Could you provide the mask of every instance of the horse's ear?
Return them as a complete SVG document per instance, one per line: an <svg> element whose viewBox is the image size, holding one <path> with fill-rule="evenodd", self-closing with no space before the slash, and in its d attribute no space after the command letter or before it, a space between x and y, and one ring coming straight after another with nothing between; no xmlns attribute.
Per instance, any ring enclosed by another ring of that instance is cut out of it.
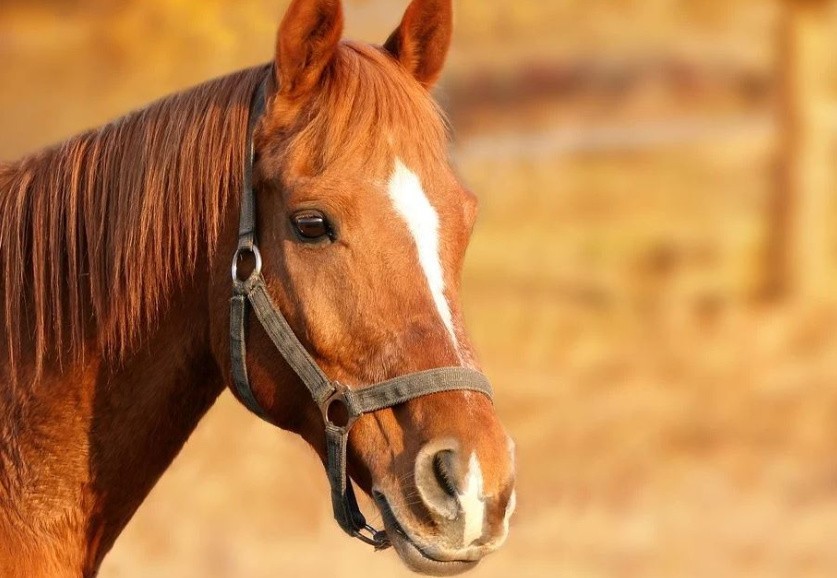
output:
<svg viewBox="0 0 837 578"><path fill-rule="evenodd" d="M290 98L300 97L311 91L318 83L324 70L332 59L342 37L344 22L342 4L340 0L293 0L280 26L277 43L276 68L280 94Z"/></svg>
<svg viewBox="0 0 837 578"><path fill-rule="evenodd" d="M441 74L451 42L453 23L452 0L413 0L408 8L400 25L385 43L384 48L392 55L425 87L432 88Z"/></svg>

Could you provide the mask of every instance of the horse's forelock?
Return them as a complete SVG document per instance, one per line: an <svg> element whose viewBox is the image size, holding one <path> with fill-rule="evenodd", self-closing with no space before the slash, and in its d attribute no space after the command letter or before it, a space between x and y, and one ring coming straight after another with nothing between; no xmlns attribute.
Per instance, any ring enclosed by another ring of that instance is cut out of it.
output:
<svg viewBox="0 0 837 578"><path fill-rule="evenodd" d="M361 43L347 41L342 43L321 79L321 88L297 117L294 129L288 139L287 150L291 154L307 156L313 172L317 172L341 160L349 159L359 164L385 162L390 170L395 157L405 155L418 158L427 165L446 160L448 129L446 117L425 88L409 75L393 58L377 47Z"/></svg>

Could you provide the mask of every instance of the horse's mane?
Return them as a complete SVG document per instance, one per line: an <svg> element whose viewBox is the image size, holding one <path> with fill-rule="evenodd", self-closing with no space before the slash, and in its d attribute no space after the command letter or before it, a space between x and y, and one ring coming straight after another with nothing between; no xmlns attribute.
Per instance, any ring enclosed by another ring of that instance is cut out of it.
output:
<svg viewBox="0 0 837 578"><path fill-rule="evenodd" d="M112 353L123 353L146 327L169 292L193 271L198 255L213 253L222 219L229 202L237 198L243 169L249 105L255 88L268 72L264 66L239 72L167 98L109 124L0 169L0 288L2 295L0 342L6 341L13 375L21 354L34 355L37 376L47 356L59 360L82 349L87 327L95 326L100 344Z"/></svg>
<svg viewBox="0 0 837 578"><path fill-rule="evenodd" d="M5 339L13 376L21 354L34 355L37 380L46 357L59 361L82 350L87 328L94 327L104 353L123 355L147 329L173 288L193 273L198 255L212 256L229 202L238 200L244 165L249 104L256 88L269 72L265 66L230 75L160 101L143 110L0 169L0 290L2 294L0 345ZM381 50L367 45L344 42L322 79L319 95L282 143L288 151L304 151L321 168L340 156L358 159L392 159L385 149L394 148L422 158L447 156L445 119L431 97Z"/></svg>

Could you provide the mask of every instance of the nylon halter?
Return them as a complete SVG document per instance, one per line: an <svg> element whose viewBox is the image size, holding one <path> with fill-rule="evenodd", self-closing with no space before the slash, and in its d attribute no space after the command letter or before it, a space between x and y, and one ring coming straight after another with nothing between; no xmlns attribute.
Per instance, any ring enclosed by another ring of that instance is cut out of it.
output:
<svg viewBox="0 0 837 578"><path fill-rule="evenodd" d="M276 305L272 302L261 273L263 264L256 242L256 202L252 184L254 157L253 134L257 122L265 111L265 82L253 95L249 114L246 158L240 207L239 243L232 264L233 294L231 301L230 324L231 365L233 382L239 398L251 412L268 421L267 413L257 400L250 385L246 361L246 326L251 309L278 351L309 391L323 416L327 454L326 468L331 491L334 518L346 533L378 549L386 549L390 544L385 531L377 531L369 525L360 510L346 466L346 456L349 432L358 419L365 415L435 393L454 391L475 391L492 398L492 389L486 377L477 371L461 367L440 368L406 375L355 390L329 379L305 349ZM239 279L238 268L241 256L252 255L256 267L246 280ZM343 405L347 419L337 424L330 418L330 409Z"/></svg>

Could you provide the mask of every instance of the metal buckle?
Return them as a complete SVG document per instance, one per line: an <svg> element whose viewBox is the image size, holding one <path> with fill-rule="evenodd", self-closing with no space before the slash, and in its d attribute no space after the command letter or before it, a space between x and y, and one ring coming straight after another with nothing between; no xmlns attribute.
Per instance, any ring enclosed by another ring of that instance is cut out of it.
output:
<svg viewBox="0 0 837 578"><path fill-rule="evenodd" d="M347 397L349 391L348 387L334 381L333 385L335 389L334 393L324 401L320 408L323 417L324 423L347 433L361 416L361 414L355 412ZM333 422L329 414L332 407L336 402L342 404L346 412L346 421L344 425Z"/></svg>
<svg viewBox="0 0 837 578"><path fill-rule="evenodd" d="M253 245L251 248L239 247L234 254L231 271L232 279L234 283L243 283L247 281L238 279L238 267L241 257L245 254L250 253L254 256L255 262L255 267L249 278L257 276L261 273L263 262L260 252L257 246Z"/></svg>

